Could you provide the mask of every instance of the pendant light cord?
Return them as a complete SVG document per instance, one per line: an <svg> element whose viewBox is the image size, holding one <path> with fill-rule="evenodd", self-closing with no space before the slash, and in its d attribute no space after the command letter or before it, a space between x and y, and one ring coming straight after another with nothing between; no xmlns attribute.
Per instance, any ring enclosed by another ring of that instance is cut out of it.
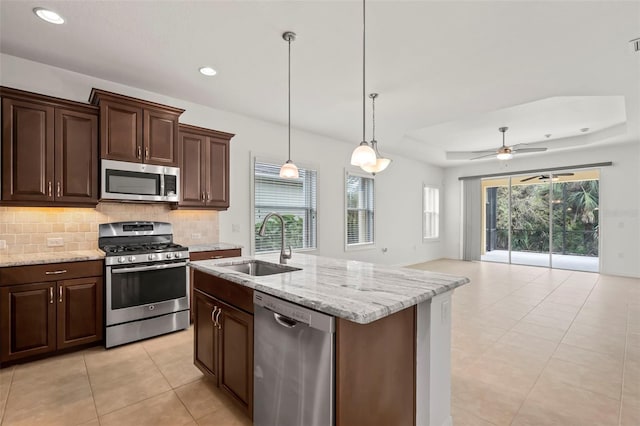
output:
<svg viewBox="0 0 640 426"><path fill-rule="evenodd" d="M376 96L372 96L372 142L375 141L375 100Z"/></svg>
<svg viewBox="0 0 640 426"><path fill-rule="evenodd" d="M365 91L366 63L366 46L365 42L366 38L366 17L365 0L363 0L363 65L362 70L363 70L362 93L362 141L366 141L366 120L365 116L366 110L366 89Z"/></svg>
<svg viewBox="0 0 640 426"><path fill-rule="evenodd" d="M291 161L291 36L289 36L287 42L288 40L288 161Z"/></svg>

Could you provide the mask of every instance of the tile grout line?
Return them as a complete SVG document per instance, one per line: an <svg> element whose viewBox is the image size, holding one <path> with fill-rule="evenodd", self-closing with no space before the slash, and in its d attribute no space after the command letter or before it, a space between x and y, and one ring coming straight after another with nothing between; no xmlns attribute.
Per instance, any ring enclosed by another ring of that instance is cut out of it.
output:
<svg viewBox="0 0 640 426"><path fill-rule="evenodd" d="M624 380L627 363L627 351L629 343L629 319L630 311L629 304L627 304L627 315L625 339L625 348L623 358L622 378L621 382L620 399L619 411L618 420L618 424L620 425L622 421L622 414L624 394L624 390L625 380Z"/></svg>
<svg viewBox="0 0 640 426"><path fill-rule="evenodd" d="M101 424L100 417L98 413L96 400L95 399L95 395L91 381L91 379L86 361L86 351L83 351L83 361L87 375L87 380L88 380L92 398L94 404L94 408L96 413L96 417L98 421L98 425L100 425Z"/></svg>
<svg viewBox="0 0 640 426"><path fill-rule="evenodd" d="M173 386L165 375L160 367L153 358L149 352L142 342L141 346L154 365L158 370L162 376L166 381L170 388L170 390L176 397L194 422L197 424L196 420L188 408L176 392Z"/></svg>
<svg viewBox="0 0 640 426"><path fill-rule="evenodd" d="M11 370L11 374L9 380L9 387L7 393L7 395L4 402L4 409L2 415L1 417L0 415L0 426L2 426L5 417L7 413L7 406L11 392L11 389L13 385L13 379L15 372L16 367L12 365Z"/></svg>
<svg viewBox="0 0 640 426"><path fill-rule="evenodd" d="M571 328L576 319L594 290L597 284L600 280L600 276L592 286L592 287L584 301L575 315L566 331L564 333L562 337L558 342L554 350L551 355L547 360L544 365L537 377L533 385L525 397L523 401L520 405L516 414L510 423L513 426L513 422L520 412L524 404L537 384L540 378L546 369L553 356L557 351L558 348ZM565 280L555 289L550 294L554 292L558 288L567 281L572 274L569 274Z"/></svg>

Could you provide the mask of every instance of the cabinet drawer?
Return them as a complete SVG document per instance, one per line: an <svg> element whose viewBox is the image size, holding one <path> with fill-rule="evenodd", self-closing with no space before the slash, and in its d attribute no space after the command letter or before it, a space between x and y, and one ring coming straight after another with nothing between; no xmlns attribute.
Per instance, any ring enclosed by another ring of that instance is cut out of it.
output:
<svg viewBox="0 0 640 426"><path fill-rule="evenodd" d="M218 299L229 304L237 307L247 312L253 313L253 290L249 288L208 274L194 269L194 280L193 284L195 289Z"/></svg>
<svg viewBox="0 0 640 426"><path fill-rule="evenodd" d="M241 256L241 249L229 249L227 250L218 250L212 251L194 252L190 253L190 261L196 261L203 260L224 258L231 257L236 257Z"/></svg>
<svg viewBox="0 0 640 426"><path fill-rule="evenodd" d="M94 260L92 261L57 263L0 268L0 286L27 283L49 282L69 279L103 275L103 260Z"/></svg>

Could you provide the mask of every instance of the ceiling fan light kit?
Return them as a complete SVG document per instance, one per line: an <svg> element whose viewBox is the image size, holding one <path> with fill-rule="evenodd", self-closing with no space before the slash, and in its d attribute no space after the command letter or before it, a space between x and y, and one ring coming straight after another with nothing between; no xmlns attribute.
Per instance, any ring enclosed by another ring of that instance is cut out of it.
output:
<svg viewBox="0 0 640 426"><path fill-rule="evenodd" d="M288 159L283 165L280 170L279 175L282 178L294 179L299 177L299 172L297 166L291 161L291 42L295 40L296 34L288 30L287 32L283 33L282 37L288 44Z"/></svg>

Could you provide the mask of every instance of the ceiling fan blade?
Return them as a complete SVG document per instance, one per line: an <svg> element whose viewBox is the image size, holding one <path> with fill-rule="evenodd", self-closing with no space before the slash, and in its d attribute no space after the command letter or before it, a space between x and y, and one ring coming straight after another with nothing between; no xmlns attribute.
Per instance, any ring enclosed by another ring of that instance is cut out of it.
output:
<svg viewBox="0 0 640 426"><path fill-rule="evenodd" d="M513 149L513 152L516 153L538 152L543 152L547 150L547 148L524 148L520 149Z"/></svg>
<svg viewBox="0 0 640 426"><path fill-rule="evenodd" d="M469 153L476 154L495 153L493 154L497 153L497 149L493 149L495 150L486 150L476 151L472 151Z"/></svg>
<svg viewBox="0 0 640 426"><path fill-rule="evenodd" d="M535 176L533 176L520 180L520 182L526 182L534 179L540 177L537 175Z"/></svg>
<svg viewBox="0 0 640 426"><path fill-rule="evenodd" d="M483 155L476 157L470 158L470 160L475 160L489 157L497 155L496 154L496 152L492 151L488 154Z"/></svg>

